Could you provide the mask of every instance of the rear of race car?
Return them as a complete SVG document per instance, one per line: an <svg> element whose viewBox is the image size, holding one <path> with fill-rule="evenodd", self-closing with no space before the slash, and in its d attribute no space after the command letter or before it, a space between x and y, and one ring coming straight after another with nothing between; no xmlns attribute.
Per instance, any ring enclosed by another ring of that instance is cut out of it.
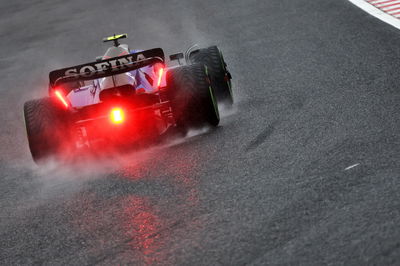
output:
<svg viewBox="0 0 400 266"><path fill-rule="evenodd" d="M200 56L186 59L187 64L170 67L166 67L163 50L157 48L136 53L107 58L94 62L50 72L49 97L25 102L24 113L29 145L33 159L38 163L52 157L63 159L71 159L79 150L104 151L108 147L125 146L145 140L153 140L163 134L172 126L185 133L190 128L209 126L216 127L220 120L217 101L224 100L232 101L230 81L224 60L217 60L218 51L199 50Z"/></svg>

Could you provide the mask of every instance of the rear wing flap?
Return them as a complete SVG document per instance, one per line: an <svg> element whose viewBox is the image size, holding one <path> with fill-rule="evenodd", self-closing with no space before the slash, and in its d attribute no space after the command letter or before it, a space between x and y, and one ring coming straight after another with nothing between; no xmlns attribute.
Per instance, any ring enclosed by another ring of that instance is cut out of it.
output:
<svg viewBox="0 0 400 266"><path fill-rule="evenodd" d="M114 75L138 69L152 64L165 62L165 58L163 50L160 48L153 48L155 49L146 50L141 52L110 58L96 62L93 62L52 71L49 74L50 87L53 88L62 83L81 80L91 80Z"/></svg>

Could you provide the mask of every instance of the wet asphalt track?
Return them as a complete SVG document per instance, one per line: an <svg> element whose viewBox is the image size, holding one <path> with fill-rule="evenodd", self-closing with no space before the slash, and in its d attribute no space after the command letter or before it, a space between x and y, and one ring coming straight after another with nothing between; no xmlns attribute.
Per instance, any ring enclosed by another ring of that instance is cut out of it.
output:
<svg viewBox="0 0 400 266"><path fill-rule="evenodd" d="M212 1L118 1L2 1L0 5L0 120L0 264L64 264L75 265L98 264L181 264L190 265L297 264L310 265L333 264L400 264L400 141L399 106L400 32L371 17L344 0ZM31 162L21 117L23 101L46 94L47 74L51 69L91 61L107 48L99 41L107 34L128 32L130 47L147 48L162 46L168 53L179 52L194 43L203 45L218 44L224 52L234 78L234 91L238 100L233 114L225 111L221 126L216 131L190 138L175 144L113 158L113 163L93 162L84 171L50 166L38 170ZM355 163L359 166L344 170Z"/></svg>

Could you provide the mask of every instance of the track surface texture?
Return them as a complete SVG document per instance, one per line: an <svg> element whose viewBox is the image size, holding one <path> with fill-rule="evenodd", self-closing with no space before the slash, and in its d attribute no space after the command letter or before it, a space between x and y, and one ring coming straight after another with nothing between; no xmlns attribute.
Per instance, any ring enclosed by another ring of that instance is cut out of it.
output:
<svg viewBox="0 0 400 266"><path fill-rule="evenodd" d="M400 66L400 32L365 13L345 0L213 1L60 1L2 1L0 5L0 71L1 75L0 98L0 261L1 265L26 264L110 265L121 264L245 265L400 264L400 136L400 96L398 79ZM221 126L216 130L148 149L89 163L80 170L50 164L43 168L36 167L30 158L22 116L23 101L47 94L47 73L53 69L91 61L106 50L100 39L109 34L127 32L131 48L163 47L167 53L181 52L195 42L203 46L215 44L221 48L232 71L236 104L233 111L222 110Z"/></svg>

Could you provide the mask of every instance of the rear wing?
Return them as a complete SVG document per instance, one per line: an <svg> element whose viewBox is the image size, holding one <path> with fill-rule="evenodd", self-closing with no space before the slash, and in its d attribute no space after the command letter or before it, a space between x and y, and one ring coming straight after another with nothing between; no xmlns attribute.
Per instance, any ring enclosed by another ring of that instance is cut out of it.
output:
<svg viewBox="0 0 400 266"><path fill-rule="evenodd" d="M52 88L62 83L81 80L91 80L114 75L138 69L158 62L163 64L165 60L163 49L159 48L153 48L155 49L146 50L141 52L120 56L98 61L56 70L49 72L50 87Z"/></svg>

